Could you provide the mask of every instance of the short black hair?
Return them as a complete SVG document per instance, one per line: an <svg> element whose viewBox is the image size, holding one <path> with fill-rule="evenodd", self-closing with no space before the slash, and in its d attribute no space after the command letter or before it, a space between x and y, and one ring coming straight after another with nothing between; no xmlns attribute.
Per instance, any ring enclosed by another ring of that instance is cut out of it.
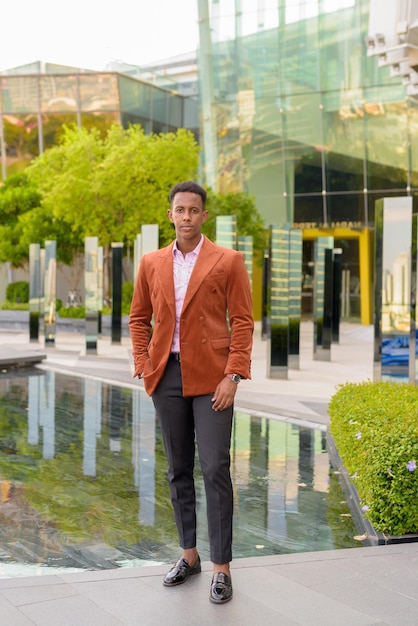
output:
<svg viewBox="0 0 418 626"><path fill-rule="evenodd" d="M181 192L185 192L194 193L200 195L202 202L202 206L203 210L205 210L207 194L205 189L197 183L193 181L185 181L176 184L170 191L169 195L170 203L172 203L175 195Z"/></svg>

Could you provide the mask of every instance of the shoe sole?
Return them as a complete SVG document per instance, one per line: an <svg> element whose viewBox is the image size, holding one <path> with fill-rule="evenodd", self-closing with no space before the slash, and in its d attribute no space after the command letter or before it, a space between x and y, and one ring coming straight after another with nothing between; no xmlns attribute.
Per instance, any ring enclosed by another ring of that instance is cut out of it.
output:
<svg viewBox="0 0 418 626"><path fill-rule="evenodd" d="M209 598L212 603L219 604L224 604L228 602L233 599L233 594L230 594L232 595L228 598L223 600L218 600L214 599L210 594Z"/></svg>

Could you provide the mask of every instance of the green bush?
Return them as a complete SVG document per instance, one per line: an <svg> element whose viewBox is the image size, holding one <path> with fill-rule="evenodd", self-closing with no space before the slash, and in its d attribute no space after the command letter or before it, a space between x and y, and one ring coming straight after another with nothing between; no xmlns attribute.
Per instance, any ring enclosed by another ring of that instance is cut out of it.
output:
<svg viewBox="0 0 418 626"><path fill-rule="evenodd" d="M13 303L29 303L29 283L26 281L17 281L9 284L6 289L6 300Z"/></svg>
<svg viewBox="0 0 418 626"><path fill-rule="evenodd" d="M27 303L21 303L11 302L8 300L4 300L0 307L1 310L28 310L29 308L29 304Z"/></svg>
<svg viewBox="0 0 418 626"><path fill-rule="evenodd" d="M343 463L349 474L358 494L363 512L376 530L389 535L400 535L418 532L418 388L412 385L384 382L349 383L341 386L331 399L329 406L330 430Z"/></svg>
<svg viewBox="0 0 418 626"><path fill-rule="evenodd" d="M85 307L83 306L69 307L65 307L61 306L61 308L57 308L57 312L60 318L85 318Z"/></svg>
<svg viewBox="0 0 418 626"><path fill-rule="evenodd" d="M131 281L125 281L122 286L122 315L129 315L130 309L133 293L134 287L134 283Z"/></svg>

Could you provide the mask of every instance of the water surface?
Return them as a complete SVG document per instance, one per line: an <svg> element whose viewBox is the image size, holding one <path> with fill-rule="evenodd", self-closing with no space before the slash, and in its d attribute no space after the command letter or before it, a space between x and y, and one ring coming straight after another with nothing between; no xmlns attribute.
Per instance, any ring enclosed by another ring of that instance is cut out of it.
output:
<svg viewBox="0 0 418 626"><path fill-rule="evenodd" d="M34 368L20 371L4 371L0 376L0 577L134 566L172 561L178 558L179 550L166 477L167 466L159 427L151 400L140 390L111 385L92 378L72 376ZM231 465L235 496L234 539L234 558L360 546L354 538L356 531L337 479L331 469L326 448L326 433L320 430L244 412L235 412L231 451ZM196 487L198 502L198 547L202 560L209 560L204 490L199 464L196 460Z"/></svg>

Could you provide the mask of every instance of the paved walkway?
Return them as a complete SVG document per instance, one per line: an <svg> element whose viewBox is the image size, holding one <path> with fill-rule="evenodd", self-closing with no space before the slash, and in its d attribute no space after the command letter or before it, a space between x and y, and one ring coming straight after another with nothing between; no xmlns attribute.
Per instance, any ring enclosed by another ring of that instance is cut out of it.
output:
<svg viewBox="0 0 418 626"><path fill-rule="evenodd" d="M0 624L6 626L73 626L159 625L167 623L177 626L222 624L226 626L248 625L359 626L372 624L402 626L418 624L418 543L407 544L241 559L232 562L234 600L224 606L211 605L208 598L212 564L204 562L202 575L193 577L184 585L173 589L163 588L162 577L168 566L159 566L69 574L52 574L36 577L0 579ZM266 374L267 343L260 339L260 328L256 329L253 356L253 380L240 383L236 399L236 406L276 418L299 420L316 425L328 424L327 403L340 384L372 379L372 328L342 323L339 344L331 346L331 362L314 361L312 357L312 325L305 321L302 326L300 370L290 370L287 380L269 379ZM18 356L25 352L38 352L47 356L39 367L51 367L77 375L91 375L105 380L136 386L141 383L133 381L129 339L123 337L121 345L112 345L109 338L99 339L98 355L85 355L84 337L75 333L58 333L54 348L28 342L28 333L0 329L0 354L14 350Z"/></svg>

